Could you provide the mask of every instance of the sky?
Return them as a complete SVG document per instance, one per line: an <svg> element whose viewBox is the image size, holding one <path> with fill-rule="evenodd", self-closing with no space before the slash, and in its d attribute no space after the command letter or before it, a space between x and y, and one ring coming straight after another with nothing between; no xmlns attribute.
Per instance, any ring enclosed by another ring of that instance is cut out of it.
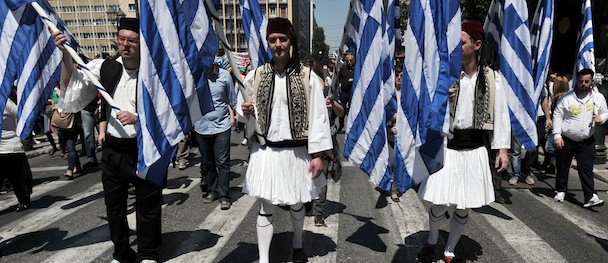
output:
<svg viewBox="0 0 608 263"><path fill-rule="evenodd" d="M315 12L315 16L318 25L324 29L326 40L326 44L330 46L330 51L335 51L338 49L342 36L345 22L348 11L350 0L313 0L316 7Z"/></svg>

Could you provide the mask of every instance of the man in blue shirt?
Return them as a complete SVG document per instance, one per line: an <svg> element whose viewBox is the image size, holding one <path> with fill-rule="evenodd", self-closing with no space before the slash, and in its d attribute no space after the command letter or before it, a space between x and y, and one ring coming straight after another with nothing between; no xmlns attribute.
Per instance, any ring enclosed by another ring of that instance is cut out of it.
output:
<svg viewBox="0 0 608 263"><path fill-rule="evenodd" d="M227 210L231 206L229 193L230 147L231 126L232 122L229 107L235 108L237 100L232 79L229 72L220 68L218 64L214 64L207 73L209 87L214 105L214 110L206 114L194 123L195 136L199 146L199 150L202 157L201 166L201 178L208 183L208 194L203 198L203 202L210 203L219 198L221 210Z"/></svg>

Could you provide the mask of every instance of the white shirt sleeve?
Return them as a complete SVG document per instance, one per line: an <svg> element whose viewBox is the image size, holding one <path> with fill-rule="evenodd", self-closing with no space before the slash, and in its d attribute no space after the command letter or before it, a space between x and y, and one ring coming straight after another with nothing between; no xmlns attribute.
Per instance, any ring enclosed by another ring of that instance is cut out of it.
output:
<svg viewBox="0 0 608 263"><path fill-rule="evenodd" d="M597 114L601 116L601 124L603 125L608 119L608 110L606 100L604 96L599 92L597 92L596 95L597 96L595 99L597 102L598 107L597 112Z"/></svg>
<svg viewBox="0 0 608 263"><path fill-rule="evenodd" d="M67 86L62 84L60 87L60 97L58 105L58 109L61 113L63 111L70 112L77 112L81 110L93 100L97 96L98 90L84 72L85 69L78 69L75 64L72 72L70 80ZM87 67L98 80L100 76L100 69L104 59L95 59L86 64L86 69Z"/></svg>
<svg viewBox="0 0 608 263"><path fill-rule="evenodd" d="M330 128L328 111L325 105L325 98L323 92L324 87L320 77L311 71L310 76L310 84L311 88L310 97L309 123L308 150L309 154L325 151L333 148Z"/></svg>
<svg viewBox="0 0 608 263"><path fill-rule="evenodd" d="M509 149L511 142L511 133L510 118L506 99L506 95L502 83L503 80L499 72L495 72L495 97L494 120L494 130L492 134L491 147L493 149L503 149L501 148Z"/></svg>

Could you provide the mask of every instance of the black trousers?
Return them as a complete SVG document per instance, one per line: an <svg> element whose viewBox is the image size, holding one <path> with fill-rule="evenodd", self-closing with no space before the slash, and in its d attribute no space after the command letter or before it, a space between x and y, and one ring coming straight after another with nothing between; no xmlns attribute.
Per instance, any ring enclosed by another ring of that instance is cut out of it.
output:
<svg viewBox="0 0 608 263"><path fill-rule="evenodd" d="M114 244L114 258L121 262L136 262L136 254L130 246L129 239L130 230L127 221L127 205L129 182L135 186L136 205L136 229L138 248L137 256L140 260L147 259L158 260L158 252L161 247L161 222L162 188L140 178L136 176L137 154L136 139L122 139L106 136L106 144L102 156L102 179L106 208L111 239Z"/></svg>
<svg viewBox="0 0 608 263"><path fill-rule="evenodd" d="M6 177L11 184L16 197L19 203L29 205L30 203L30 197L32 193L32 175L28 161L25 153L14 153L10 154L0 154L0 166L3 170L0 176L0 189Z"/></svg>
<svg viewBox="0 0 608 263"><path fill-rule="evenodd" d="M577 142L562 136L564 143L564 147L555 151L557 173L556 174L556 190L559 192L564 192L568 190L568 184L569 170L573 157L576 156L577 162L577 168L584 195L584 201L585 203L590 200L595 192L594 187L594 182L593 165L596 154L594 137L591 137L585 140Z"/></svg>

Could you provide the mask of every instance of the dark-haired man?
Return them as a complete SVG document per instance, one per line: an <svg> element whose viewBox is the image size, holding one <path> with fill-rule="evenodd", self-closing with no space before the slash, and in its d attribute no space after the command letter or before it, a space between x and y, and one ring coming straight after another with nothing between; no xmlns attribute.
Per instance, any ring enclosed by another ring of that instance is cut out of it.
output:
<svg viewBox="0 0 608 263"><path fill-rule="evenodd" d="M582 69L577 74L577 86L565 94L558 101L553 114L553 129L557 169L556 178L556 193L554 199L559 202L563 202L567 189L569 169L574 155L577 160L577 168L584 195L584 208L603 204L603 200L599 199L594 188L594 182L593 165L596 153L594 135L596 125L602 125L608 118L608 112L605 99L602 93L592 90L594 72L590 69Z"/></svg>
<svg viewBox="0 0 608 263"><path fill-rule="evenodd" d="M99 127L98 143L103 146L102 163L102 180L111 240L114 244L113 263L137 262L148 263L158 262L158 252L161 247L161 222L162 188L136 176L136 167L138 155L137 134L136 92L138 71L140 64L139 19L131 18L122 18L119 22L117 40L119 57L115 59L97 59L87 63L86 67L95 75L113 98L121 110L117 112L110 109L104 99ZM66 100L64 106L82 109L93 97L84 94L97 94L96 88L82 70L75 67L69 54L63 46L67 39L61 32L53 33L55 43L63 52L62 78L61 82L63 96ZM127 192L130 182L135 187L138 252L133 251L130 245L129 236L130 230L127 221ZM69 96L63 92L67 88L67 92L82 91L82 96ZM73 97L76 101L69 101L66 97Z"/></svg>
<svg viewBox="0 0 608 263"><path fill-rule="evenodd" d="M320 176L323 166L321 157L323 152L332 149L332 142L328 114L323 93L323 80L309 68L301 66L298 57L298 47L292 24L288 19L276 18L268 21L267 34L268 44L272 53L272 61L261 66L248 74L244 84L249 94L253 94L253 99L240 105L246 117L255 116L261 132L250 138L252 142L250 160L246 175L246 182L242 191L259 199L260 207L256 222L259 257L259 263L268 263L270 259L270 246L273 235L273 215L276 205L289 205L293 231L293 262L307 262L307 257L303 250L302 236L305 212L303 204L317 198L320 190L326 183L325 176ZM265 142L254 141L258 138L263 138ZM253 126L246 129L253 130Z"/></svg>

